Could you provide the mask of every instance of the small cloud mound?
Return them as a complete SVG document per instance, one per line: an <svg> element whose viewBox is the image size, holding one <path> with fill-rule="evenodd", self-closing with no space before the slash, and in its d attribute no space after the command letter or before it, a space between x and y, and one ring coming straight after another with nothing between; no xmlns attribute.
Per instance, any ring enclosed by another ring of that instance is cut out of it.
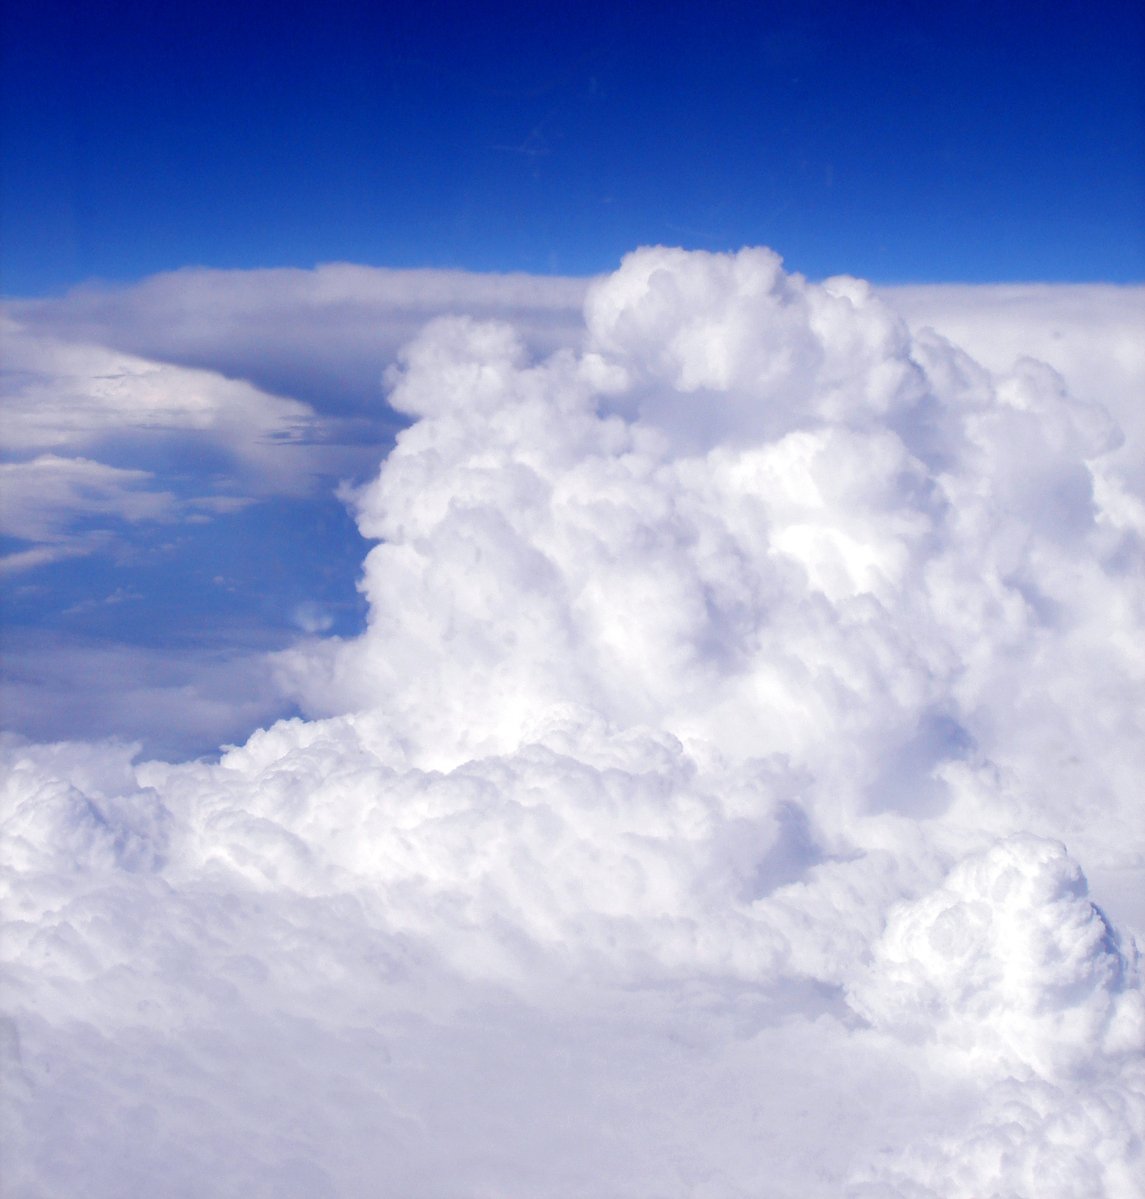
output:
<svg viewBox="0 0 1145 1199"><path fill-rule="evenodd" d="M1124 946L1103 914L1087 897L1084 876L1059 843L1018 835L960 862L938 890L893 910L866 972L852 986L848 1001L875 1026L935 1054L951 1078L973 1080L977 1108L959 1131L932 1137L878 1165L858 1195L924 1195L971 1199L976 1194L1060 1194L1129 1197L1136 1193L1141 1129L1145 1124L1145 1005L1136 946Z"/></svg>
<svg viewBox="0 0 1145 1199"><path fill-rule="evenodd" d="M1052 1080L1086 1072L1106 1047L1122 1051L1137 1047L1143 1027L1135 953L1126 958L1106 917L1089 901L1084 876L1059 843L1018 835L959 863L937 891L894 910L876 947L870 973L853 991L851 1003L877 1026L971 1055L966 1066L980 1074L1029 1071Z"/></svg>

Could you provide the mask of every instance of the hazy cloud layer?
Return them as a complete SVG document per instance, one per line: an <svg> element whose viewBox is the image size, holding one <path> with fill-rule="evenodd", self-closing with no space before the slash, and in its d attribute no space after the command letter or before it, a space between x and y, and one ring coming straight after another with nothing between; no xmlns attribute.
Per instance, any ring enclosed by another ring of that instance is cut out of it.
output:
<svg viewBox="0 0 1145 1199"><path fill-rule="evenodd" d="M293 396L327 412L373 415L379 400L379 380L398 349L435 316L450 313L511 320L536 351L546 353L578 339L586 280L515 275L483 275L447 270L400 270L328 263L312 270L288 269L237 271L190 269L154 276L130 287L84 286L58 299L10 301L7 306L14 319L41 335L104 346L122 352L242 378L273 393Z"/></svg>
<svg viewBox="0 0 1145 1199"><path fill-rule="evenodd" d="M1131 897L1145 882L1139 779L1145 774L1145 570L1130 474L1139 427L1031 358L988 369L933 331L914 331L862 282L789 277L769 250L711 255L642 249L586 292L583 341L545 356L509 322L454 315L429 321L388 371L389 404L411 422L375 477L349 496L371 548L362 572L369 619L361 637L310 637L273 659L279 685L308 715L265 728L215 761L141 764L130 745L5 743L6 1169L14 1195L115 1195L704 1196L1136 1199L1145 1133L1145 1009Z"/></svg>
<svg viewBox="0 0 1145 1199"><path fill-rule="evenodd" d="M246 628L215 630L215 637L163 644L126 644L111 639L76 636L64 639L52 630L24 630L5 645L5 717L31 737L46 740L57 738L60 727L89 729L89 737L145 742L151 753L178 760L194 752L214 754L221 743L245 740L251 729L270 723L289 709L275 683L268 652L277 645L274 636L266 633L260 643ZM131 590L119 589L80 603L96 616L108 616L97 609L116 610L114 618L126 625L146 621L146 597ZM72 610L67 617L90 615Z"/></svg>
<svg viewBox="0 0 1145 1199"><path fill-rule="evenodd" d="M90 552L116 543L114 520L206 520L268 494L294 494L310 490L321 467L311 445L315 414L304 403L265 394L244 382L232 381L212 372L177 367L86 344L41 337L8 321L5 329L6 359L2 393L5 415L3 433L5 510L2 533L29 545L3 558L8 570L53 556ZM156 478L155 464L169 462L174 452L192 469L170 470L167 479Z"/></svg>
<svg viewBox="0 0 1145 1199"><path fill-rule="evenodd" d="M1061 374L1072 394L1100 403L1110 411L1123 434L1122 444L1101 459L1095 486L1109 493L1103 499L1107 506L1116 503L1140 533L1145 534L1145 288L1138 286L1078 285L1010 285L957 287L933 285L886 289L887 300L915 327L932 326L993 371L1009 371L1021 357L1045 362Z"/></svg>

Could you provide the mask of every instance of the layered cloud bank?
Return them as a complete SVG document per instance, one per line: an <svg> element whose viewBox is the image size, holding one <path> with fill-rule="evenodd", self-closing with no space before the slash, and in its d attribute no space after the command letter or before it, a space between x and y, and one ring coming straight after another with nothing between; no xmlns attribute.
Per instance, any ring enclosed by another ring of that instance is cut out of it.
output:
<svg viewBox="0 0 1145 1199"><path fill-rule="evenodd" d="M280 686L307 714L261 731L214 762L140 763L128 747L9 741L5 804L7 1173L13 1195L562 1196L1136 1197L1145 1135L1145 1001L1128 897L1145 879L1139 780L1145 776L1145 587L1136 432L1125 404L1102 405L1032 358L993 372L932 331L915 331L859 280L807 284L765 249L713 255L642 249L586 292L584 343L544 354L510 322L451 316L429 322L388 373L389 403L412 422L352 506L371 548L362 572L370 619L358 638L310 637L274 659Z"/></svg>

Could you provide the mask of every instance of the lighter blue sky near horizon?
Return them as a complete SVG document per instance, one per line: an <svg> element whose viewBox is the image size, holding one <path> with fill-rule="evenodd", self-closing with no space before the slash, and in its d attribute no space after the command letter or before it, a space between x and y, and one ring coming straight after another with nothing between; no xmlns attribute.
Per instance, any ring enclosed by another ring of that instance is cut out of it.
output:
<svg viewBox="0 0 1145 1199"><path fill-rule="evenodd" d="M1137 3L881 4L461 5L324 4L299 11L255 4L172 6L123 1L102 7L43 0L7 8L4 64L3 293L52 294L87 279L127 280L188 265L242 268L339 262L576 274L605 272L635 245L660 242L714 250L766 243L782 252L789 267L817 277L844 271L881 281L1138 280L1145 278L1142 6Z"/></svg>

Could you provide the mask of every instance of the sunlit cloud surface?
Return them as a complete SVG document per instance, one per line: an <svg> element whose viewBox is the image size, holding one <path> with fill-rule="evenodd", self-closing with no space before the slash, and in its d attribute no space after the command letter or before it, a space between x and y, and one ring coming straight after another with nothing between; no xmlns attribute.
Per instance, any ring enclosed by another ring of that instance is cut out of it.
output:
<svg viewBox="0 0 1145 1199"><path fill-rule="evenodd" d="M1019 296L1010 325L969 319L964 292L881 294L849 276L810 284L763 248L726 256L648 247L593 282L422 276L423 303L403 309L388 279L341 269L323 285L364 288L394 319L353 340L380 397L321 399L339 355L316 351L305 395L287 386L294 336L163 332L131 294L15 307L35 367L15 395L13 554L110 554L143 522L227 521L336 486L362 536L362 620L344 627L313 597L291 597L278 644L246 646L249 690L222 660L205 692L166 698L165 719L210 725L206 693L244 709L245 733L219 755L164 763L109 739L4 742L5 1173L13 1195L468 1196L698 1195L939 1199L1137 1197L1145 1123L1145 1002L1134 930L1142 928L1145 635L1140 357L1123 314L1141 290L1111 289L1075 310L1060 290ZM209 442L211 468L171 472L116 437L143 424L173 438L193 420ZM280 328L305 328L321 279L300 273ZM39 586L45 562L14 560L10 569ZM236 289L243 279L190 276L188 284ZM1103 344L1104 376L1077 370ZM113 358L115 387L89 382ZM275 697L296 716L264 721ZM21 396L62 395L56 412ZM144 286L177 295L177 275ZM89 381L54 389L52 371Z"/></svg>

